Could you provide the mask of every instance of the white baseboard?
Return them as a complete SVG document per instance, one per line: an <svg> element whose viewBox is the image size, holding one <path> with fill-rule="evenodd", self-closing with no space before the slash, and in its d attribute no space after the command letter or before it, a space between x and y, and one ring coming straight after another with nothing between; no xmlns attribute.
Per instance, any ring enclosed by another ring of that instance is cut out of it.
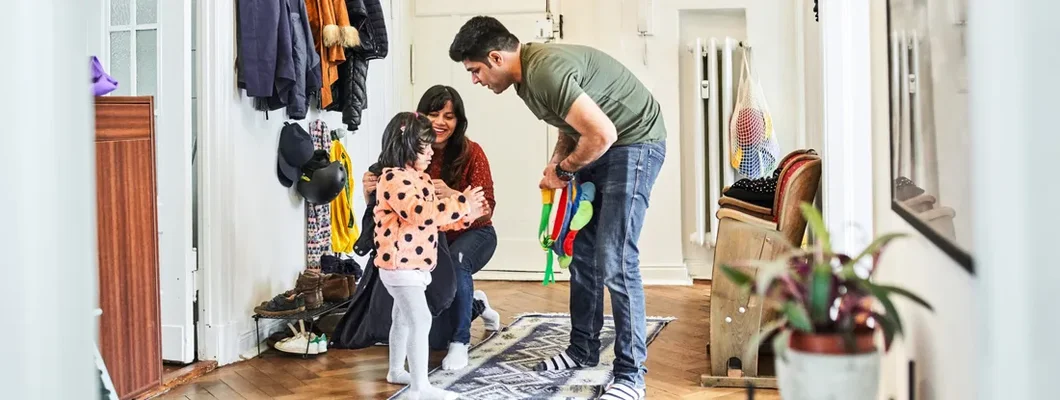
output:
<svg viewBox="0 0 1060 400"><path fill-rule="evenodd" d="M260 324L260 334L261 342L258 342L258 337L251 322L251 329L242 333L239 338L239 360L247 360L258 356L258 348L259 344L262 352L268 350L266 343L269 336L278 331L286 329L286 320L271 320L262 320Z"/></svg>
<svg viewBox="0 0 1060 400"><path fill-rule="evenodd" d="M712 279L713 263L711 260L690 260L685 261L692 279L704 279L708 280Z"/></svg>
<svg viewBox="0 0 1060 400"><path fill-rule="evenodd" d="M257 342L254 323L251 319L247 321L234 321L227 324L214 325L208 331L207 335L217 334L215 337L207 337L216 347L216 359L218 367L253 358L258 355ZM286 329L284 320L270 320L261 320L260 326L261 330L261 352L267 350L265 343L269 335L280 330ZM200 354L200 359L204 355Z"/></svg>
<svg viewBox="0 0 1060 400"><path fill-rule="evenodd" d="M642 280L646 286L668 285L679 286L687 286L692 284L692 278L688 275L688 270L684 264L678 265L657 265L641 267ZM474 280L493 281L542 281L544 277L543 271L495 271L483 270L474 275ZM554 275L556 282L569 281L571 275L566 270L557 269Z"/></svg>

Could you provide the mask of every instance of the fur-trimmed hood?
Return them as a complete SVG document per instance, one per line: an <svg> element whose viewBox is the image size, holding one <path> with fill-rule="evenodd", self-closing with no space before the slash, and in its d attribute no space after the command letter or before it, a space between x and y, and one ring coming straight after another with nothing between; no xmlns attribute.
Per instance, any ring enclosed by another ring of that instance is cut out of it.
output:
<svg viewBox="0 0 1060 400"><path fill-rule="evenodd" d="M359 46L361 42L359 33L355 27L351 26L345 0L305 0L309 22L316 46L317 53L320 54L323 85L321 92L321 108L325 108L332 103L333 97L330 88L339 79L338 66L346 60L344 49Z"/></svg>

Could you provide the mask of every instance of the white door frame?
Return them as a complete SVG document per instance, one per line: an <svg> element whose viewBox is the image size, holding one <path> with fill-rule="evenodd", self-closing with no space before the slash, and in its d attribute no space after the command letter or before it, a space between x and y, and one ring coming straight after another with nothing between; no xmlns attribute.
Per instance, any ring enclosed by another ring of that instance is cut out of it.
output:
<svg viewBox="0 0 1060 400"><path fill-rule="evenodd" d="M162 355L164 360L188 363L194 361L195 335L193 308L195 288L192 276L196 266L192 240L192 199L191 52L191 0L158 0L158 54L157 139L159 151L160 184L159 191L160 296L162 340Z"/></svg>
<svg viewBox="0 0 1060 400"><path fill-rule="evenodd" d="M236 143L232 139L230 128L231 114L231 99L236 96L234 82L226 82L224 77L232 75L232 63L235 58L235 1L213 3L210 7L196 7L197 29L197 54L198 98L197 172L198 196L198 236L197 251L200 268L196 284L199 290L198 355L200 360L216 360L222 365L238 360L238 331L231 312L233 302L232 295L237 279L231 275L231 261L233 257L233 227L228 217L234 209L234 195L230 190L234 178L229 172L234 161Z"/></svg>
<svg viewBox="0 0 1060 400"><path fill-rule="evenodd" d="M823 177L822 198L825 223L830 232L834 249L841 252L858 251L870 242L873 235L872 115L870 17L871 0L820 0L819 5L822 50L824 116Z"/></svg>
<svg viewBox="0 0 1060 400"><path fill-rule="evenodd" d="M152 23L139 23L135 22L136 2L131 0L89 0L92 11L87 16L89 50L97 55L106 69L113 68L110 51L110 33L117 31L128 31L133 42L130 49L131 63L127 80L119 83L130 96L142 94L137 88L136 32L140 29L153 29L156 33L156 88L155 97L156 133L158 188L158 219L161 349L163 360L187 363L194 361L195 333L193 317L194 287L192 274L196 266L192 240L191 97L191 0L157 0L156 20ZM126 1L133 15L127 25L112 26L110 22L111 2Z"/></svg>

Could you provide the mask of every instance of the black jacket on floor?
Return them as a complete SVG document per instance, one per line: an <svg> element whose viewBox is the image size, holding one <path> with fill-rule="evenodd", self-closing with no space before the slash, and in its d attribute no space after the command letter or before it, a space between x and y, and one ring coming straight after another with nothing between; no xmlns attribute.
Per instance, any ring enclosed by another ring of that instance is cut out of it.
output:
<svg viewBox="0 0 1060 400"><path fill-rule="evenodd" d="M363 276L359 283L350 306L338 324L332 338L330 346L342 349L357 349L387 343L392 320L393 299L379 277L379 270L374 264L374 231L375 223L372 211L376 203L374 193L370 196L362 222L361 234L354 246L354 252L360 255L370 254ZM455 330L454 318L450 307L455 297L456 287L455 274L445 235L438 235L439 240L437 264L432 273L432 281L426 290L426 299L433 318L429 338L429 347L434 350L446 350Z"/></svg>

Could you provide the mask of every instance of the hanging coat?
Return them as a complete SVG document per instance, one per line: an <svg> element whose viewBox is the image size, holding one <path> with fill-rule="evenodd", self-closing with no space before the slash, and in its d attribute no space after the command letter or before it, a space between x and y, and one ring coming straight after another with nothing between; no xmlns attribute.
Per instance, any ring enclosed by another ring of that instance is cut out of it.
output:
<svg viewBox="0 0 1060 400"><path fill-rule="evenodd" d="M333 103L332 86L339 80L339 66L346 61L345 48L357 47L360 43L360 38L357 29L350 25L349 15L344 0L305 0L308 16L316 51L321 59L322 89L320 93L320 108L325 109Z"/></svg>
<svg viewBox="0 0 1060 400"><path fill-rule="evenodd" d="M316 51L308 21L305 2L301 0L238 0L237 58L238 78L238 87L245 89L248 96L255 99L255 108L262 111L271 111L286 107L289 118L297 120L305 119L310 98L319 93L321 86L320 58Z"/></svg>
<svg viewBox="0 0 1060 400"><path fill-rule="evenodd" d="M339 66L339 78L336 84L332 86L334 102L326 109L332 111L342 111L343 121L351 131L356 131L361 123L362 111L367 108L367 95L366 84L369 61L386 57L388 53L388 41L382 5L379 0L346 0L350 23L358 30L361 42L359 46L346 49L346 62Z"/></svg>

